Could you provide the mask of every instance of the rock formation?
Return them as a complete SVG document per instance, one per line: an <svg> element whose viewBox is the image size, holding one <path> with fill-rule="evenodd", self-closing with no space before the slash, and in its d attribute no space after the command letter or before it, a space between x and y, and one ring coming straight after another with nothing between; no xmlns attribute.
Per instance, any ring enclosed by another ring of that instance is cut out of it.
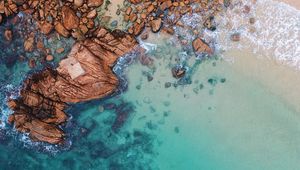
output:
<svg viewBox="0 0 300 170"><path fill-rule="evenodd" d="M74 103L81 102L104 97L113 93L118 86L118 80L116 76L112 71L112 67L119 57L133 50L137 44L136 40L132 37L117 30L110 33L105 28L99 28L93 33L93 37L76 43L73 47L67 58L61 61L57 70L48 69L33 75L26 80L21 91L18 99L8 101L8 105L14 112L9 118L9 122L13 124L17 130L24 133L28 133L30 137L34 140L56 144L64 142L64 133L59 126L66 122L67 117L63 110L65 109L67 103Z"/></svg>
<svg viewBox="0 0 300 170"><path fill-rule="evenodd" d="M193 48L196 55L212 55L213 53L213 51L207 43L203 40L199 38L196 38L192 43Z"/></svg>

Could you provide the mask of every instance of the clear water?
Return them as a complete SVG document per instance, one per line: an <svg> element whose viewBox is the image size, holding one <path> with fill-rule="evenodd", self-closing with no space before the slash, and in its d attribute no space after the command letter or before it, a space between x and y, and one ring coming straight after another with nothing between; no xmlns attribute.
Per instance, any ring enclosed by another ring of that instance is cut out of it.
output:
<svg viewBox="0 0 300 170"><path fill-rule="evenodd" d="M187 54L179 53L184 50L166 40L157 41L157 49L149 53L154 60L154 66L149 67L143 66L137 61L127 67L125 72L129 87L122 93L111 98L72 105L66 112L73 117L63 129L67 132L70 143L69 147L63 148L29 142L26 136L17 133L9 126L2 122L0 132L0 169L101 169L118 170L151 169L174 170L238 170L242 169L247 170L296 170L300 169L299 161L300 157L300 120L299 113L282 97L278 95L274 89L269 88L261 80L254 77L250 77L242 71L238 71L232 64L218 57L200 62ZM7 74L1 74L1 100L5 103L5 97L10 88L16 89L29 72L24 63L19 62L10 68L1 62L1 70ZM170 68L177 63L179 58L181 64L183 64L189 68L186 79L179 81L172 78ZM116 116L126 112L124 125L116 126ZM3 104L2 111L2 117L4 122L9 111ZM253 71L246 64L243 69L247 72ZM3 76L14 73L10 80ZM172 87L166 88L166 83L170 83ZM292 93L294 89L285 89ZM255 60L258 64L261 60ZM113 105L116 109L110 109ZM239 54L243 56L243 51ZM18 70L22 70L21 75ZM290 82L294 81L291 77Z"/></svg>

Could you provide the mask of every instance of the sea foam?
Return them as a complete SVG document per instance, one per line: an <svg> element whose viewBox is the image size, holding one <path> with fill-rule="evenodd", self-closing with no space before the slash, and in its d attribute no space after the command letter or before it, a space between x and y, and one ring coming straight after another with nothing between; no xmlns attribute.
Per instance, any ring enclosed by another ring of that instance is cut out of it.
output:
<svg viewBox="0 0 300 170"><path fill-rule="evenodd" d="M240 1L240 3L235 4L232 9L227 10L225 14L218 19L220 24L216 33L217 41L220 48L225 51L233 49L251 49L256 54L261 57L267 57L271 59L274 59L279 62L293 67L300 70L300 11L284 3L271 0L258 0L256 4L252 4L248 1ZM230 34L237 33L235 32L241 33L241 42L238 43L230 41ZM242 11L245 4L251 6L251 12L245 15ZM249 20L252 16L256 21L254 25L249 24Z"/></svg>

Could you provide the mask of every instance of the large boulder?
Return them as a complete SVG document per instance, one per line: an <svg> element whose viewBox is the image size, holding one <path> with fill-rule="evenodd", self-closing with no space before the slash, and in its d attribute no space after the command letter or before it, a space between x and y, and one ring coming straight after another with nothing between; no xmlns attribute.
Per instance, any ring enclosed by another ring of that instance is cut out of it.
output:
<svg viewBox="0 0 300 170"><path fill-rule="evenodd" d="M71 8L67 6L63 6L61 10L62 12L62 22L64 26L67 30L70 30L78 28L80 20L79 19L75 13Z"/></svg>

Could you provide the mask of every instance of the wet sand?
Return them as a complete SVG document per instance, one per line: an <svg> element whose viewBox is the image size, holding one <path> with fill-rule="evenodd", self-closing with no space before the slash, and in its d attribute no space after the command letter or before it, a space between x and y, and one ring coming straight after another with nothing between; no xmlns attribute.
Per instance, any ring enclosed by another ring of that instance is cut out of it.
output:
<svg viewBox="0 0 300 170"><path fill-rule="evenodd" d="M300 1L298 0L278 0L279 2L283 2L288 4L300 10Z"/></svg>

